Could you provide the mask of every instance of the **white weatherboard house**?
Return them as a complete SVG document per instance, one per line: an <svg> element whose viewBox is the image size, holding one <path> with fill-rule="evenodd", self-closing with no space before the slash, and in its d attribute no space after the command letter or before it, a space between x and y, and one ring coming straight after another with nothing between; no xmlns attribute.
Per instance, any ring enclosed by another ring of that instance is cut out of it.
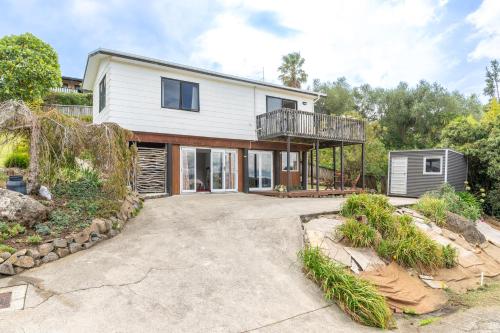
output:
<svg viewBox="0 0 500 333"><path fill-rule="evenodd" d="M194 192L257 191L271 190L277 184L286 184L289 189L307 186L308 150L320 148L342 146L346 144L365 144L364 121L314 113L314 104L323 94L215 72L131 54L103 49L99 49L89 54L82 88L94 91L93 118L94 123L113 122L134 132L134 141L138 146L140 171L135 184L140 192L177 194Z"/></svg>

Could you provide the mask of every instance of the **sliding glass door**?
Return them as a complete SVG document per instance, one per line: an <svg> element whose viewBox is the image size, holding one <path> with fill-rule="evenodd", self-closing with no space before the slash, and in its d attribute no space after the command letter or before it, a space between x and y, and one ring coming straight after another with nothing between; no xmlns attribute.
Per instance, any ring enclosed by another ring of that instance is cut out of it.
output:
<svg viewBox="0 0 500 333"><path fill-rule="evenodd" d="M196 149L192 148L182 147L181 150L181 192L196 192Z"/></svg>
<svg viewBox="0 0 500 333"><path fill-rule="evenodd" d="M211 155L212 165L212 191L216 192L219 191L233 191L237 190L237 156L236 151L228 150L222 150L212 149Z"/></svg>
<svg viewBox="0 0 500 333"><path fill-rule="evenodd" d="M272 190L273 180L272 178L273 174L273 156L272 152L266 151L249 151L248 158L249 182L249 186L250 190Z"/></svg>

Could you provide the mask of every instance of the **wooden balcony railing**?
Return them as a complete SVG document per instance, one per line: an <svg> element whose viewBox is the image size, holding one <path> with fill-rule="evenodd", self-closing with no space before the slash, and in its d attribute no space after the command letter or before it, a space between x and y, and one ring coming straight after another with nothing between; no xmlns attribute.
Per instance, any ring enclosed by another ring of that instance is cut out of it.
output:
<svg viewBox="0 0 500 333"><path fill-rule="evenodd" d="M279 109L259 115L256 120L258 138L263 140L288 136L298 138L316 139L328 141L341 141L357 143L365 142L366 138L365 129L365 121L357 119L350 118L290 109Z"/></svg>

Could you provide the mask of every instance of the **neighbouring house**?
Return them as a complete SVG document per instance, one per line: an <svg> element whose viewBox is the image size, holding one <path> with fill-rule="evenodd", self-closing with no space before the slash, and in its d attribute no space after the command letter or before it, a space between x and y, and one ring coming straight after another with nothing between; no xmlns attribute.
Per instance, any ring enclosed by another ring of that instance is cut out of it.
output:
<svg viewBox="0 0 500 333"><path fill-rule="evenodd" d="M82 87L83 81L83 79L65 76L62 76L62 86L57 88L53 88L52 90L57 92L76 93L80 93L84 92Z"/></svg>
<svg viewBox="0 0 500 333"><path fill-rule="evenodd" d="M361 120L315 113L314 104L323 94L235 76L126 53L99 48L88 56L83 83L83 89L94 91L93 118L94 123L113 122L132 131L138 148L139 171L135 177L135 186L139 192L177 194L197 192L258 191L272 190L278 184L286 185L288 190L308 188L308 166L312 165L308 158L312 157L311 151L322 148L339 147L342 151L344 145L358 144L365 145L365 121Z"/></svg>
<svg viewBox="0 0 500 333"><path fill-rule="evenodd" d="M411 197L418 197L428 191L436 190L445 183L447 183L454 187L457 191L463 191L467 177L467 161L464 155L449 149L425 149L423 150L416 150L394 151L389 152L388 165L388 195Z"/></svg>

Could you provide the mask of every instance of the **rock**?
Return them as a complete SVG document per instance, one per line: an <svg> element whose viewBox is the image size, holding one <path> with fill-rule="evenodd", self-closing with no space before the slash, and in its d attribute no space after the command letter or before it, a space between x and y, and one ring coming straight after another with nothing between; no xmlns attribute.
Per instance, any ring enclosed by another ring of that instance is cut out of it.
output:
<svg viewBox="0 0 500 333"><path fill-rule="evenodd" d="M26 227L31 228L35 224L47 219L49 210L48 208L29 196L16 192L1 188L0 189L0 218L6 220L19 223Z"/></svg>
<svg viewBox="0 0 500 333"><path fill-rule="evenodd" d="M58 256L56 253L52 252L50 252L42 258L42 263L46 263L54 261L60 258Z"/></svg>
<svg viewBox="0 0 500 333"><path fill-rule="evenodd" d="M95 245L96 242L90 241L91 242L87 242L83 244L83 248L85 249L89 249L90 248L94 245Z"/></svg>
<svg viewBox="0 0 500 333"><path fill-rule="evenodd" d="M12 255L6 260L5 259L5 263L8 263L13 264L17 261L18 257L18 256L14 254Z"/></svg>
<svg viewBox="0 0 500 333"><path fill-rule="evenodd" d="M45 256L50 253L54 249L54 245L51 243L45 243L38 246L38 250L41 257Z"/></svg>
<svg viewBox="0 0 500 333"><path fill-rule="evenodd" d="M20 250L14 253L13 255L18 256L16 257L20 257L26 255L27 249L23 249L21 250Z"/></svg>
<svg viewBox="0 0 500 333"><path fill-rule="evenodd" d="M36 267L40 266L41 262L42 261L38 259L36 260L35 261L35 265Z"/></svg>
<svg viewBox="0 0 500 333"><path fill-rule="evenodd" d="M30 256L20 256L14 264L14 266L25 268L30 268L34 266L34 259Z"/></svg>
<svg viewBox="0 0 500 333"><path fill-rule="evenodd" d="M0 265L0 274L9 275L14 275L15 273L15 271L13 265L10 263L5 262L1 264Z"/></svg>
<svg viewBox="0 0 500 333"><path fill-rule="evenodd" d="M111 229L109 232L109 236L112 237L114 237L119 234L119 231L114 229Z"/></svg>
<svg viewBox="0 0 500 333"><path fill-rule="evenodd" d="M67 241L66 239L58 238L60 239L56 239L53 241L53 245L57 248L66 248L67 246Z"/></svg>
<svg viewBox="0 0 500 333"><path fill-rule="evenodd" d="M0 259L0 264L4 262L5 260L1 258Z"/></svg>
<svg viewBox="0 0 500 333"><path fill-rule="evenodd" d="M69 252L72 253L72 254L82 250L82 245L78 243L70 243L69 246Z"/></svg>
<svg viewBox="0 0 500 333"><path fill-rule="evenodd" d="M89 240L90 234L91 231L88 229L84 229L73 236L75 242L81 244L82 244Z"/></svg>
<svg viewBox="0 0 500 333"><path fill-rule="evenodd" d="M14 270L15 274L19 274L23 272L25 269L21 267L14 266Z"/></svg>
<svg viewBox="0 0 500 333"><path fill-rule="evenodd" d="M480 244L487 240L484 236L476 227L474 222L470 220L457 214L451 212L447 212L446 219L446 227L450 230L454 232L462 235L469 243L476 244Z"/></svg>
<svg viewBox="0 0 500 333"><path fill-rule="evenodd" d="M34 260L35 258L35 260L40 258L41 256L38 250L32 248L27 250L26 255L31 256Z"/></svg>
<svg viewBox="0 0 500 333"><path fill-rule="evenodd" d="M39 193L39 195L45 199L50 201L52 200L52 196L49 190L46 186L40 186Z"/></svg>
<svg viewBox="0 0 500 333"><path fill-rule="evenodd" d="M101 219L98 218L93 220L91 225L91 229L92 229L100 234L104 234L109 230L108 228L105 220Z"/></svg>
<svg viewBox="0 0 500 333"><path fill-rule="evenodd" d="M12 255L8 252L4 252L0 253L0 258L4 259L5 260L6 260Z"/></svg>
<svg viewBox="0 0 500 333"><path fill-rule="evenodd" d="M61 258L62 258L68 255L71 252L66 248L60 248L56 249L56 254Z"/></svg>
<svg viewBox="0 0 500 333"><path fill-rule="evenodd" d="M112 221L110 220L105 220L105 223L107 232L109 232L112 228Z"/></svg>

